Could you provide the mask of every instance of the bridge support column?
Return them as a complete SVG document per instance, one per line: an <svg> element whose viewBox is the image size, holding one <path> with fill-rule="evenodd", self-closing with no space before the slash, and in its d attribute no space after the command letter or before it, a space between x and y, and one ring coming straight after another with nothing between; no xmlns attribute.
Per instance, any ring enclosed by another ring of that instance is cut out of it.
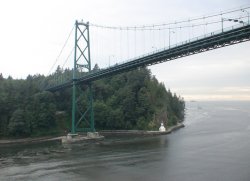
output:
<svg viewBox="0 0 250 181"><path fill-rule="evenodd" d="M73 77L72 100L72 123L71 134L75 134L78 132L95 132L94 122L93 99L92 86L90 82L88 85L82 85L78 84L78 78L90 72L91 72L90 44L89 31L89 23L85 23L76 21L75 26L75 41L74 62ZM87 94L84 94L85 89L88 89Z"/></svg>

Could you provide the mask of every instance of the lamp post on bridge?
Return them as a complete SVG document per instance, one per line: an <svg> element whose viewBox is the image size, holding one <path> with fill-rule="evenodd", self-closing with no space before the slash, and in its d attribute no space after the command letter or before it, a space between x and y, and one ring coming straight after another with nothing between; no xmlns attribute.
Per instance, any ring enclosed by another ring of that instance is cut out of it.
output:
<svg viewBox="0 0 250 181"><path fill-rule="evenodd" d="M248 16L248 25L250 24L250 20L249 17L250 19L250 14L247 10L243 9L241 9L242 12L246 12Z"/></svg>
<svg viewBox="0 0 250 181"><path fill-rule="evenodd" d="M157 47L153 46L151 47L154 53L154 51L157 51Z"/></svg>
<svg viewBox="0 0 250 181"><path fill-rule="evenodd" d="M116 56L112 55L109 55L109 68L110 66L110 60L112 56L114 58Z"/></svg>
<svg viewBox="0 0 250 181"><path fill-rule="evenodd" d="M171 38L170 34L172 33L176 33L173 31L171 31L170 27L169 30L169 49L170 47L171 42L170 44L171 40Z"/></svg>

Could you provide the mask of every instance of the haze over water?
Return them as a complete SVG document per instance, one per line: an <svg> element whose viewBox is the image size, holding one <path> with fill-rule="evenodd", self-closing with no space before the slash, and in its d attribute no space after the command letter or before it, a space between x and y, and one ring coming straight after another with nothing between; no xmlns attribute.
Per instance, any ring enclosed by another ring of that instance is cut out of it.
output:
<svg viewBox="0 0 250 181"><path fill-rule="evenodd" d="M19 145L8 147L0 146L0 181L13 180L17 181L38 180L50 180L54 181L69 180L105 180L109 181L116 180L122 181L129 180L134 180L138 181L142 180L199 181L236 181L250 181L250 158L249 154L250 148L250 102L231 102L187 102L186 119L184 123L186 127L175 132L169 135L150 137L119 137L111 138L107 137L103 142L88 144L62 145L58 143L51 143L31 145Z"/></svg>

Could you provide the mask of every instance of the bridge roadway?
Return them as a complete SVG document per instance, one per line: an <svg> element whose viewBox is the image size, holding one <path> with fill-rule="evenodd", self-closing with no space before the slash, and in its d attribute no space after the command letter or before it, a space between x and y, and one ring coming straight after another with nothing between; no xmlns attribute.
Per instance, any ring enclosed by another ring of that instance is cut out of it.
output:
<svg viewBox="0 0 250 181"><path fill-rule="evenodd" d="M223 47L243 42L250 40L250 24L236 28L228 30L221 31L218 33L214 32L204 36L196 38L191 41L186 41L171 48L167 49L160 50L151 54L139 57L127 62L103 69L87 73L83 76L77 79L76 78L77 84L84 84L100 79L104 77L110 76L131 70L137 68L169 61L183 57ZM46 89L48 91L55 91L69 87L73 86L73 79L62 84L51 87Z"/></svg>

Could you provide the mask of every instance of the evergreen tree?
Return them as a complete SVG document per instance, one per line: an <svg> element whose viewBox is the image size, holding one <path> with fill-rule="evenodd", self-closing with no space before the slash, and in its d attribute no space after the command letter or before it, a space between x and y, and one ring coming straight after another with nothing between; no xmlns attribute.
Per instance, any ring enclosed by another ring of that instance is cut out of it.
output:
<svg viewBox="0 0 250 181"><path fill-rule="evenodd" d="M19 108L20 109L15 110L12 115L8 126L9 132L10 135L17 136L22 136L26 135L26 137L30 133L28 128L28 124L25 119L25 115L24 110L23 110Z"/></svg>

